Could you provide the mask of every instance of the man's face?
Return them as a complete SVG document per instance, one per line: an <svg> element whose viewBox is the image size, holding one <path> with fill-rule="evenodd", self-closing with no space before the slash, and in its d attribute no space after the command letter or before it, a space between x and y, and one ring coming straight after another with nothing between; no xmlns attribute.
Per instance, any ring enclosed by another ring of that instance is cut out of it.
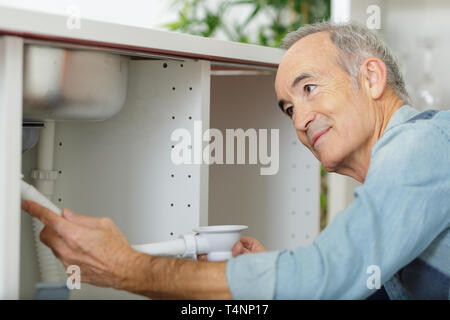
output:
<svg viewBox="0 0 450 320"><path fill-rule="evenodd" d="M296 42L286 53L279 66L275 82L275 88L278 99L282 104L285 111L292 117L299 139L315 156L322 164L327 171L336 171L341 167L359 151L364 149L373 134L375 125L375 118L369 106L369 99L361 89L354 89L350 76L337 63L338 50L333 44L327 32L320 32L306 37Z"/></svg>

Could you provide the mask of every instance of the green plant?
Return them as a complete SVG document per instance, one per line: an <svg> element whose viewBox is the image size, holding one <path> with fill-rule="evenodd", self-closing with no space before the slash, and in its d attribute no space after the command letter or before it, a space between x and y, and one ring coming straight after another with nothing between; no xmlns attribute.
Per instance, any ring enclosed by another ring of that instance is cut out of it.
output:
<svg viewBox="0 0 450 320"><path fill-rule="evenodd" d="M288 32L298 29L301 25L330 18L330 0L225 0L221 1L203 0L175 0L174 5L181 5L178 15L178 20L164 26L169 29L206 37L212 37L221 32L228 40L277 47ZM229 15L237 10L241 12L248 11L248 14L243 21L231 21ZM257 24L256 28L251 28L252 24Z"/></svg>
<svg viewBox="0 0 450 320"><path fill-rule="evenodd" d="M322 231L327 225L327 196L328 192L327 185L327 172L321 165L320 167L320 191L321 189L320 198L320 231Z"/></svg>

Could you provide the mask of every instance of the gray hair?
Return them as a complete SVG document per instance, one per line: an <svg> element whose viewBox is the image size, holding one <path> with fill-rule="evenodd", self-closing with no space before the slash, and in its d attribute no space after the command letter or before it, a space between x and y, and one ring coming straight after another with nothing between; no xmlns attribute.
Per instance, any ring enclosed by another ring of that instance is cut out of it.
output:
<svg viewBox="0 0 450 320"><path fill-rule="evenodd" d="M405 87L405 83L397 61L391 50L383 40L367 28L354 22L341 24L328 22L316 22L316 23L305 25L294 31L286 35L281 44L281 48L288 49L299 40L309 35L320 32L328 32L333 43L339 50L338 60L337 62L343 70L347 72L353 80L353 85L358 88L358 80L359 68L365 59L371 56L375 56L385 63L387 70L387 84L404 104L410 104L410 97Z"/></svg>

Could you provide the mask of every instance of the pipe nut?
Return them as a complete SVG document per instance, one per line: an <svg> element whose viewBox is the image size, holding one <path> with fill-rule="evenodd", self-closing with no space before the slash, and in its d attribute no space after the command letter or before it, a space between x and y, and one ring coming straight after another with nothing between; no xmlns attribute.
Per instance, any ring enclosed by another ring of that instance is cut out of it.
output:
<svg viewBox="0 0 450 320"><path fill-rule="evenodd" d="M197 248L195 236L194 234L186 234L181 236L184 240L186 245L186 250L184 254L183 253L183 258L193 258L196 256L197 252Z"/></svg>

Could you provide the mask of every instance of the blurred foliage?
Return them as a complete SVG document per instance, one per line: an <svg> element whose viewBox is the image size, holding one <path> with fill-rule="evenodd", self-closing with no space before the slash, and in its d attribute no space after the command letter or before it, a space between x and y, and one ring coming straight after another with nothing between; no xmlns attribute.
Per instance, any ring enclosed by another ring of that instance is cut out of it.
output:
<svg viewBox="0 0 450 320"><path fill-rule="evenodd" d="M167 29L207 37L215 37L219 32L225 35L228 40L247 43L252 43L267 46L278 47L285 35L289 32L297 29L302 25L321 20L327 20L330 16L330 0L211 0L174 0L174 5L181 6L178 15L178 20L165 25ZM230 21L230 14L236 13L237 9L248 13L243 21ZM258 23L256 30L248 27L253 23Z"/></svg>
<svg viewBox="0 0 450 320"><path fill-rule="evenodd" d="M321 191L320 196L320 231L322 231L327 225L327 196L328 192L327 183L327 172L321 165L320 168L320 187Z"/></svg>

